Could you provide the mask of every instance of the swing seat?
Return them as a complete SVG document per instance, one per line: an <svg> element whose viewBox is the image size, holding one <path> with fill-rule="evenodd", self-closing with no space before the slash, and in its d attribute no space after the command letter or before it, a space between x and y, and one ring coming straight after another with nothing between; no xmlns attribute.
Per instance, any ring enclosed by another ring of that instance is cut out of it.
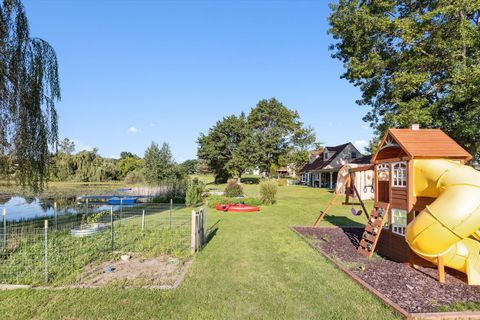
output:
<svg viewBox="0 0 480 320"><path fill-rule="evenodd" d="M353 216L358 216L362 214L362 210L358 210L358 211L354 208L352 208L351 211Z"/></svg>

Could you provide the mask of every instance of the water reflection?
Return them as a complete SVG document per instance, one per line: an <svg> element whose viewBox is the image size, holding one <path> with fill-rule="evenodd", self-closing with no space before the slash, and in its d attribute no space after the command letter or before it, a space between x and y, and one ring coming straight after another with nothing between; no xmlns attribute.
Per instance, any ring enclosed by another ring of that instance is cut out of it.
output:
<svg viewBox="0 0 480 320"><path fill-rule="evenodd" d="M37 198L27 198L16 196L12 197L0 198L0 210L6 209L6 220L11 221L26 220L54 216L56 213L58 216L62 215L83 213L87 211L92 212L92 210L96 212L104 210L109 210L112 206L100 204L90 204L87 209L87 204L79 204L75 202L75 199L62 199L58 201L56 209L54 207L54 201L42 201ZM119 206L113 206L114 210L115 211L119 210Z"/></svg>

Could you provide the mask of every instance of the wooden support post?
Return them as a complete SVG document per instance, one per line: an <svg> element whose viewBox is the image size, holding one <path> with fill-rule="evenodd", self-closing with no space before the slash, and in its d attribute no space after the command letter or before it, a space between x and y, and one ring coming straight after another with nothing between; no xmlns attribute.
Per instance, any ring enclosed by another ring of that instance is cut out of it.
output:
<svg viewBox="0 0 480 320"><path fill-rule="evenodd" d="M315 222L313 226L313 227L317 227L327 213L335 203L335 201L339 195L339 193L335 192L333 197L329 202L326 207L325 210L321 211L321 213ZM351 181L351 177L349 176L347 176L345 183L345 191L347 191L347 185L348 187L350 185ZM367 217L368 219L368 215L367 213ZM348 194L347 192L345 193Z"/></svg>
<svg viewBox="0 0 480 320"><path fill-rule="evenodd" d="M439 256L437 259L438 265L438 281L441 283L445 283L445 271L444 258L443 256Z"/></svg>
<svg viewBox="0 0 480 320"><path fill-rule="evenodd" d="M349 204L350 202L350 196L349 192L351 187L351 183L352 179L351 180L351 175L349 174L345 182L345 187L344 185L345 191L345 200L344 204Z"/></svg>
<svg viewBox="0 0 480 320"><path fill-rule="evenodd" d="M314 227L317 227L326 214L331 208L333 205L335 201L338 196L338 194L335 194L333 198L332 198L323 212L322 210L320 215L314 224Z"/></svg>

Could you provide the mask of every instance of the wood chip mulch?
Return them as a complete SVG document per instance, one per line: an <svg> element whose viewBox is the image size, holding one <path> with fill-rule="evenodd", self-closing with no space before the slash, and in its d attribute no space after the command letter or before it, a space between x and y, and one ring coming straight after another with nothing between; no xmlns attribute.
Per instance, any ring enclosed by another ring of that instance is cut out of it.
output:
<svg viewBox="0 0 480 320"><path fill-rule="evenodd" d="M470 286L466 284L466 277L461 273L454 270L446 269L446 284L441 284L436 280L437 272L434 268L422 268L416 270L404 263L399 263L377 256L370 259L364 257L357 252L358 243L364 228L331 228L293 227L296 231L303 235L309 242L348 269L407 311L411 313L430 312L438 312L440 307L459 302L473 302L480 303L480 286Z"/></svg>

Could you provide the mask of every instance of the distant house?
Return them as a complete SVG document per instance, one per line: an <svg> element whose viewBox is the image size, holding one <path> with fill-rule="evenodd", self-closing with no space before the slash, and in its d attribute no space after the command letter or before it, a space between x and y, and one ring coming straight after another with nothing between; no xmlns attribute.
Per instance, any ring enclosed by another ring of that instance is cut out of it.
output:
<svg viewBox="0 0 480 320"><path fill-rule="evenodd" d="M359 164L364 163L369 163L371 158L365 156L360 153L352 143L341 144L343 145L325 147L324 149L318 152L311 153L309 162L299 171L300 179L302 184L314 187L317 187L333 189L336 182L339 169L344 165L348 163L355 163Z"/></svg>

